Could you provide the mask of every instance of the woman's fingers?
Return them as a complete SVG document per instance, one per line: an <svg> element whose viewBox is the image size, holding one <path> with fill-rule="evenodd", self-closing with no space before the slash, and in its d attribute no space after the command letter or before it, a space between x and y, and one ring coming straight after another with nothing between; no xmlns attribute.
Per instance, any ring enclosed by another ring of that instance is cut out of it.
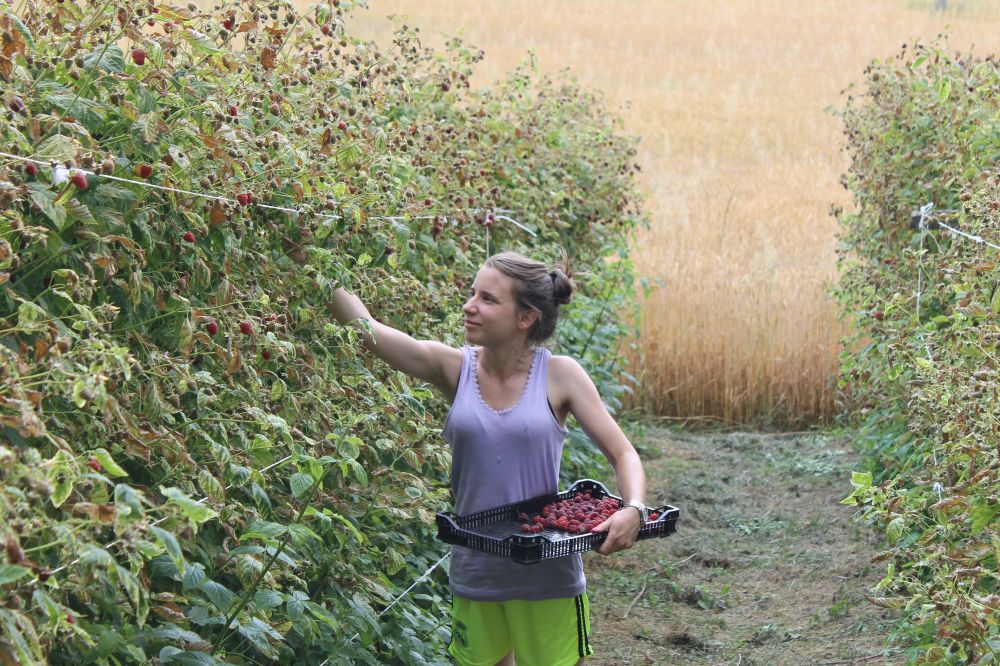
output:
<svg viewBox="0 0 1000 666"><path fill-rule="evenodd" d="M631 548L634 544L641 526L638 512L628 509L616 513L607 520L595 527L592 531L597 532L607 531L608 535L598 552L605 555Z"/></svg>

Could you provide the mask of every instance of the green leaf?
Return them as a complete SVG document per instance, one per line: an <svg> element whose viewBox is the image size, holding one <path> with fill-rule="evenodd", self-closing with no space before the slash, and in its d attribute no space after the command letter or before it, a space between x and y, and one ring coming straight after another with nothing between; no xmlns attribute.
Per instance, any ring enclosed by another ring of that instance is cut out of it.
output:
<svg viewBox="0 0 1000 666"><path fill-rule="evenodd" d="M36 605L48 618L51 623L56 623L65 613L61 606L49 597L43 589L36 589L33 593L32 597Z"/></svg>
<svg viewBox="0 0 1000 666"><path fill-rule="evenodd" d="M205 567L200 563L193 561L187 568L183 576L182 583L184 591L200 589L206 579Z"/></svg>
<svg viewBox="0 0 1000 666"><path fill-rule="evenodd" d="M54 489L50 499L54 507L60 507L72 493L77 476L75 468L71 464L67 454L61 449L50 461L48 479Z"/></svg>
<svg viewBox="0 0 1000 666"><path fill-rule="evenodd" d="M944 77L938 81L937 90L939 99L942 103L947 101L950 95L952 88L952 79Z"/></svg>
<svg viewBox="0 0 1000 666"><path fill-rule="evenodd" d="M185 563L183 554L179 544L176 538L171 532L155 526L151 526L150 530L164 549L179 571L183 573L185 569L184 565Z"/></svg>
<svg viewBox="0 0 1000 666"><path fill-rule="evenodd" d="M271 627L257 618L251 618L249 624L241 624L238 630L239 634L251 642L256 649L267 656L272 657L277 656L277 651L270 643L269 638L279 641L283 638Z"/></svg>
<svg viewBox="0 0 1000 666"><path fill-rule="evenodd" d="M287 526L276 523L265 521L255 521L249 526L247 531L240 535L240 541L250 538L274 539L287 533Z"/></svg>
<svg viewBox="0 0 1000 666"><path fill-rule="evenodd" d="M973 534L978 534L994 523L994 519L1000 512L1000 504L989 504L988 502L978 500L974 502L971 514L972 521L971 526L971 530Z"/></svg>
<svg viewBox="0 0 1000 666"><path fill-rule="evenodd" d="M32 34L30 31L17 15L8 11L4 11L4 14L13 21L18 31L22 36L29 47L32 51L35 47L35 42Z"/></svg>
<svg viewBox="0 0 1000 666"><path fill-rule="evenodd" d="M148 600L143 592L141 585L137 577L126 568L121 566L116 566L115 570L118 581L125 592L130 603L136 614L136 620L141 627L148 613Z"/></svg>
<svg viewBox="0 0 1000 666"><path fill-rule="evenodd" d="M26 616L19 612L0 607L0 627L5 631L1 632L13 646L16 659L13 663L21 663L27 665L42 664L47 663L37 636L33 623Z"/></svg>
<svg viewBox="0 0 1000 666"><path fill-rule="evenodd" d="M333 519L337 520L346 526L352 534L358 543L364 543L365 540L363 534L345 517L338 513L331 512L330 515Z"/></svg>
<svg viewBox="0 0 1000 666"><path fill-rule="evenodd" d="M35 303L28 301L23 301L18 307L18 327L27 333L36 333L44 331L48 328L48 324L53 318L43 309Z"/></svg>
<svg viewBox="0 0 1000 666"><path fill-rule="evenodd" d="M192 651L183 651L173 646L166 646L161 649L159 656L160 664L169 664L179 666L216 666L220 663L211 655L204 652Z"/></svg>
<svg viewBox="0 0 1000 666"><path fill-rule="evenodd" d="M224 502L225 498L225 491L223 485L208 470L203 468L198 472L198 485L208 498L216 502Z"/></svg>
<svg viewBox="0 0 1000 666"><path fill-rule="evenodd" d="M31 200L54 224L57 230L62 231L67 225L67 214L65 208L55 204L56 193L48 188L43 184L38 182L33 182L28 184L28 195Z"/></svg>
<svg viewBox="0 0 1000 666"><path fill-rule="evenodd" d="M171 503L176 504L189 519L198 524L205 522L218 516L217 512L199 502L193 500L179 489L171 487L161 489L162 494L169 499Z"/></svg>
<svg viewBox="0 0 1000 666"><path fill-rule="evenodd" d="M2 564L0 567L0 585L6 585L17 581L30 574L30 569L21 565L9 564Z"/></svg>
<svg viewBox="0 0 1000 666"><path fill-rule="evenodd" d="M187 27L183 34L186 41L195 49L204 53L211 54L221 53L221 49L215 44L214 40L203 33Z"/></svg>
<svg viewBox="0 0 1000 666"><path fill-rule="evenodd" d="M272 589L266 589L264 590L258 590L255 594L254 601L258 609L266 610L278 607L284 602L284 596L279 592Z"/></svg>
<svg viewBox="0 0 1000 666"><path fill-rule="evenodd" d="M61 110L65 115L77 118L84 126L93 131L100 127L105 118L104 109L100 103L82 96L78 96L74 93L50 95L47 99L53 106Z"/></svg>
<svg viewBox="0 0 1000 666"><path fill-rule="evenodd" d="M60 134L56 134L42 141L37 147L34 154L35 159L46 161L66 162L75 159L80 148L79 143L69 136Z"/></svg>
<svg viewBox="0 0 1000 666"><path fill-rule="evenodd" d="M105 628L101 630L98 640L97 649L99 654L102 658L106 658L121 649L125 648L127 644L118 632Z"/></svg>
<svg viewBox="0 0 1000 666"><path fill-rule="evenodd" d="M308 474L300 473L296 473L291 476L290 483L291 491L294 497L298 499L310 491L313 485L313 478Z"/></svg>
<svg viewBox="0 0 1000 666"><path fill-rule="evenodd" d="M337 151L335 156L337 163L340 168L346 169L359 161L361 156L360 152L356 146L352 143Z"/></svg>
<svg viewBox="0 0 1000 666"><path fill-rule="evenodd" d="M119 516L130 516L136 519L141 519L144 513L139 497L131 486L124 484L117 484L115 487L115 503Z"/></svg>
<svg viewBox="0 0 1000 666"><path fill-rule="evenodd" d="M93 455L97 458L104 470L109 476L116 477L128 476L128 473L116 463L109 452L102 448L93 451Z"/></svg>
<svg viewBox="0 0 1000 666"><path fill-rule="evenodd" d="M133 80L128 83L140 114L148 114L154 111L158 108L158 101L157 96L151 93L148 88L137 81Z"/></svg>
<svg viewBox="0 0 1000 666"><path fill-rule="evenodd" d="M854 487L860 489L866 489L872 485L872 474L869 472L852 472L851 482Z"/></svg>
<svg viewBox="0 0 1000 666"><path fill-rule="evenodd" d="M887 540L890 545L896 543L905 531L906 525L905 520L901 517L896 517L888 523L886 530L887 536Z"/></svg>
<svg viewBox="0 0 1000 666"><path fill-rule="evenodd" d="M80 562L87 566L98 568L107 568L115 565L114 558L103 548L96 546L91 546L84 551L80 557Z"/></svg>
<svg viewBox="0 0 1000 666"><path fill-rule="evenodd" d="M99 46L84 56L84 67L88 69L95 68L99 68L109 72L119 74L123 73L125 68L124 55L120 47L115 44L110 44L105 51L104 45Z"/></svg>
<svg viewBox="0 0 1000 666"><path fill-rule="evenodd" d="M206 580L203 585L202 588L206 596L220 611L224 613L228 612L231 608L235 599L234 594L224 586L212 580Z"/></svg>

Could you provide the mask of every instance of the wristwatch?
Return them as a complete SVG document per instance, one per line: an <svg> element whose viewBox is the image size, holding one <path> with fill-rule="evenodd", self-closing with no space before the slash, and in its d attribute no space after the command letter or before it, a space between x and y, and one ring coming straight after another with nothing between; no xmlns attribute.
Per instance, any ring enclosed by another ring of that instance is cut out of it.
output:
<svg viewBox="0 0 1000 666"><path fill-rule="evenodd" d="M645 524L648 520L649 511L645 504L637 500L630 500L623 503L623 508L627 506L635 508L639 512L642 524Z"/></svg>

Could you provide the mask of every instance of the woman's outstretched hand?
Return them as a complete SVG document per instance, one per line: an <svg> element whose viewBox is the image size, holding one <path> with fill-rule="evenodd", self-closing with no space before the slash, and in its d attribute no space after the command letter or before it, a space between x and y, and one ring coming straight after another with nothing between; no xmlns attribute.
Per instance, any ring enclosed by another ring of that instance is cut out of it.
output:
<svg viewBox="0 0 1000 666"><path fill-rule="evenodd" d="M608 536L597 552L606 555L630 548L634 545L641 526L641 520L639 512L629 507L624 507L602 523L594 527L592 532L596 533L607 531Z"/></svg>

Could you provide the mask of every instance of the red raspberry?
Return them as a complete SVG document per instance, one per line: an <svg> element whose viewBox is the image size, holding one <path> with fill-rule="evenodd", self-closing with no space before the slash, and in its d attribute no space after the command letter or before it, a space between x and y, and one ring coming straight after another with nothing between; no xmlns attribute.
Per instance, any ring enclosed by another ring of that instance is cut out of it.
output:
<svg viewBox="0 0 1000 666"><path fill-rule="evenodd" d="M239 327L241 332L246 335L249 335L253 333L253 328L250 322L243 321L245 322L240 322Z"/></svg>
<svg viewBox="0 0 1000 666"><path fill-rule="evenodd" d="M99 460L96 457L92 456L88 459L87 465L95 472L102 472L102 466Z"/></svg>
<svg viewBox="0 0 1000 666"><path fill-rule="evenodd" d="M526 523L521 525L521 531L525 533L531 533L533 530L533 526Z"/></svg>
<svg viewBox="0 0 1000 666"><path fill-rule="evenodd" d="M195 234L191 231L188 231L183 234L183 241L190 243L194 243L196 240Z"/></svg>
<svg viewBox="0 0 1000 666"><path fill-rule="evenodd" d="M245 206L249 205L252 201L252 196L250 192L245 192L237 195L237 201L241 206Z"/></svg>
<svg viewBox="0 0 1000 666"><path fill-rule="evenodd" d="M651 523L652 522L656 521L660 517L658 512L653 512L649 514L648 519Z"/></svg>
<svg viewBox="0 0 1000 666"><path fill-rule="evenodd" d="M219 329L218 324L214 321L209 321L206 325L206 329L208 333L212 336L216 335Z"/></svg>

